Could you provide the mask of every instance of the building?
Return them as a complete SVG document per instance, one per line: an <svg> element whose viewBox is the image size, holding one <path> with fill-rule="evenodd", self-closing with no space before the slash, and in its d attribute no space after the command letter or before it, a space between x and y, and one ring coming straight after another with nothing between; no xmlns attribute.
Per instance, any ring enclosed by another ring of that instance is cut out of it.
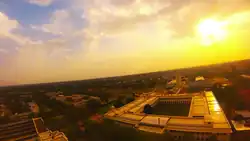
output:
<svg viewBox="0 0 250 141"><path fill-rule="evenodd" d="M71 97L73 101L81 101L83 99L83 95L77 94L73 94Z"/></svg>
<svg viewBox="0 0 250 141"><path fill-rule="evenodd" d="M21 113L17 113L9 117L12 119L19 119L20 120L29 119L29 115L30 116L32 112L25 112Z"/></svg>
<svg viewBox="0 0 250 141"><path fill-rule="evenodd" d="M98 101L101 101L100 97L93 96L89 96L89 99L94 99Z"/></svg>
<svg viewBox="0 0 250 141"><path fill-rule="evenodd" d="M66 98L64 95L58 95L54 98L57 100L63 102L67 99Z"/></svg>
<svg viewBox="0 0 250 141"><path fill-rule="evenodd" d="M44 94L49 97L55 97L60 94L56 92L49 92Z"/></svg>
<svg viewBox="0 0 250 141"><path fill-rule="evenodd" d="M76 107L84 107L87 103L89 100L93 99L97 100L101 102L101 99L99 97L91 96L76 94L75 94L68 96L64 96L66 95L59 94L59 95L54 96L56 97L52 97L59 101L63 102L63 103L72 105Z"/></svg>
<svg viewBox="0 0 250 141"><path fill-rule="evenodd" d="M201 81L206 79L202 76L197 76L195 79L195 81Z"/></svg>
<svg viewBox="0 0 250 141"><path fill-rule="evenodd" d="M175 87L177 82L176 80L172 80L166 84L166 89L171 89Z"/></svg>
<svg viewBox="0 0 250 141"><path fill-rule="evenodd" d="M212 87L214 84L213 80L208 79L204 79L204 77L199 76L195 78L195 81L189 82L188 81L187 86L189 89L194 89L192 88L199 89L212 88Z"/></svg>
<svg viewBox="0 0 250 141"><path fill-rule="evenodd" d="M0 117L3 117L12 115L12 113L4 104L0 104Z"/></svg>
<svg viewBox="0 0 250 141"><path fill-rule="evenodd" d="M36 119L31 119L10 123L4 125L0 125L0 140L3 141L14 141L12 140L19 141L31 141L35 140L40 141L68 141L67 137L64 134L64 133L56 131L53 132L46 128L44 125L42 118L34 118Z"/></svg>
<svg viewBox="0 0 250 141"><path fill-rule="evenodd" d="M89 100L80 99L82 100L73 101L72 104L73 106L78 107L82 107L86 106L86 105L88 101Z"/></svg>
<svg viewBox="0 0 250 141"><path fill-rule="evenodd" d="M167 83L165 87L166 87L167 90L172 90L170 91L174 90L174 93L178 92L176 91L183 87L187 80L188 79L183 76L181 76L177 73L175 77L173 78L175 79L173 79Z"/></svg>
<svg viewBox="0 0 250 141"><path fill-rule="evenodd" d="M211 91L207 91L205 92L189 94L170 94L172 95L164 94L160 94L154 93L147 97L141 97L130 103L120 108L112 109L104 115L106 119L110 119L123 124L129 125L139 130L148 132L152 132L161 134L167 132L174 136L175 139L182 140L185 133L192 134L196 140L203 141L207 140L210 136L215 135L219 141L229 141L232 130L230 125L224 113L216 99ZM154 107L157 103L163 101L169 103L190 103L190 107L188 116L170 116L166 115L144 114L143 112L144 106L148 104Z"/></svg>
<svg viewBox="0 0 250 141"><path fill-rule="evenodd" d="M28 102L29 108L31 111L31 112L35 113L39 113L39 106L34 102Z"/></svg>

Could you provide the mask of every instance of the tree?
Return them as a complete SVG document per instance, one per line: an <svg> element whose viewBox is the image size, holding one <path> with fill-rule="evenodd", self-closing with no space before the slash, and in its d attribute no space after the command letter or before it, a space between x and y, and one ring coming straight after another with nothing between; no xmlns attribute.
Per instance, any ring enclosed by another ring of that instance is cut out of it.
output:
<svg viewBox="0 0 250 141"><path fill-rule="evenodd" d="M143 113L144 112L146 114L152 114L153 110L154 109L150 106L152 105L146 104L144 107Z"/></svg>
<svg viewBox="0 0 250 141"><path fill-rule="evenodd" d="M140 133L139 137L139 141L174 141L173 137L167 132L166 132L163 134L158 134L146 132L142 132L144 133Z"/></svg>
<svg viewBox="0 0 250 141"><path fill-rule="evenodd" d="M119 99L117 99L114 103L114 107L117 108L122 107L124 105L122 101Z"/></svg>
<svg viewBox="0 0 250 141"><path fill-rule="evenodd" d="M6 124L11 120L9 118L4 116L5 117L0 117L0 124Z"/></svg>
<svg viewBox="0 0 250 141"><path fill-rule="evenodd" d="M115 108L118 108L123 106L124 105L124 101L125 97L121 95L116 99L118 100L115 100L114 104Z"/></svg>
<svg viewBox="0 0 250 141"><path fill-rule="evenodd" d="M244 110L245 109L245 105L243 101L242 101L238 103L237 102L236 109L237 110Z"/></svg>
<svg viewBox="0 0 250 141"><path fill-rule="evenodd" d="M193 135L191 134L193 133L184 133L183 140L186 141L194 141L195 139Z"/></svg>
<svg viewBox="0 0 250 141"><path fill-rule="evenodd" d="M109 101L110 94L108 93L104 93L99 96L101 100L106 102L107 104Z"/></svg>
<svg viewBox="0 0 250 141"><path fill-rule="evenodd" d="M96 99L90 99L87 103L87 108L92 112L96 112L97 110L101 105L100 101Z"/></svg>
<svg viewBox="0 0 250 141"><path fill-rule="evenodd" d="M242 115L236 115L233 119L236 121L243 121L244 119Z"/></svg>
<svg viewBox="0 0 250 141"><path fill-rule="evenodd" d="M129 103L135 100L134 97L128 97L125 99L125 103Z"/></svg>
<svg viewBox="0 0 250 141"><path fill-rule="evenodd" d="M213 135L209 137L208 140L209 141L218 141L216 135Z"/></svg>

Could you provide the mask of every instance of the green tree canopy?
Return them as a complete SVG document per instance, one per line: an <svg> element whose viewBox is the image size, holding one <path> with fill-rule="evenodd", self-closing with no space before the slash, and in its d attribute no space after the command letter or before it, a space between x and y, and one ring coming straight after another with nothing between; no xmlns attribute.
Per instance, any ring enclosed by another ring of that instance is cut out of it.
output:
<svg viewBox="0 0 250 141"><path fill-rule="evenodd" d="M150 106L152 105L146 104L144 107L143 113L144 112L146 114L152 114L153 110L154 109Z"/></svg>
<svg viewBox="0 0 250 141"><path fill-rule="evenodd" d="M135 100L134 97L127 97L125 100L125 102L126 104L131 102Z"/></svg>
<svg viewBox="0 0 250 141"><path fill-rule="evenodd" d="M99 100L95 99L90 99L87 103L87 107L90 112L95 112L99 109L97 108L100 108L101 104Z"/></svg>

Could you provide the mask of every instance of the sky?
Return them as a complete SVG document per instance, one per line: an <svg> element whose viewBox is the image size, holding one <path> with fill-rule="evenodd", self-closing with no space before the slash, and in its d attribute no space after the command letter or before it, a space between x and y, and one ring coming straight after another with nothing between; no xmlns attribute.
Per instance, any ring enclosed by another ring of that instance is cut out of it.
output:
<svg viewBox="0 0 250 141"><path fill-rule="evenodd" d="M102 77L132 74L180 68L225 62L250 58L250 45L249 41L250 31L250 0L0 0L0 81L7 82L12 82L18 84L25 84L77 80ZM226 23L219 29L216 28L220 23ZM211 22L204 23L209 20L215 21L215 25ZM217 31L218 37L214 35L215 30ZM223 39L221 34L220 30L223 31ZM199 27L203 27L200 33ZM212 40L208 44L206 40Z"/></svg>

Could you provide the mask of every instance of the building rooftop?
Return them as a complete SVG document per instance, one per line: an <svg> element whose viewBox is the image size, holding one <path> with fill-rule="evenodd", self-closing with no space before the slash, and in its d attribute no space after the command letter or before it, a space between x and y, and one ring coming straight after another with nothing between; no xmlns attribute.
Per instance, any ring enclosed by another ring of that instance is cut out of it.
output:
<svg viewBox="0 0 250 141"><path fill-rule="evenodd" d="M155 93L147 97L143 96L128 104L122 107L115 109L111 110L105 114L105 117L109 119L128 124L134 125L137 129L151 132L162 133L166 130L171 130L193 132L198 132L221 133L232 133L231 127L224 113L213 94L210 90L206 92L191 94L178 94L172 95L164 94L166 95L161 94L161 95ZM187 117L181 116L156 115L150 114L144 114L143 109L146 104L153 106L162 99L171 99L171 101L176 100L176 101L185 99L190 97L191 102L189 114Z"/></svg>
<svg viewBox="0 0 250 141"><path fill-rule="evenodd" d="M195 79L195 81L199 81L204 80L206 79L202 76L197 76Z"/></svg>
<svg viewBox="0 0 250 141"><path fill-rule="evenodd" d="M205 103L205 98L202 96L194 96L192 99L189 113L189 117L202 116L207 115L208 113L208 109L206 101Z"/></svg>
<svg viewBox="0 0 250 141"><path fill-rule="evenodd" d="M14 122L16 123L11 123L3 125L0 125L0 140L17 140L23 137L23 138L27 138L26 139L38 137L38 134L36 133L36 129L32 120L23 120L25 121Z"/></svg>
<svg viewBox="0 0 250 141"><path fill-rule="evenodd" d="M246 110L236 110L235 113L236 114L243 116L243 118L250 118L250 111Z"/></svg>
<svg viewBox="0 0 250 141"><path fill-rule="evenodd" d="M14 141L12 140L19 141L35 140L34 139L41 141L58 141L54 139L60 139L60 141L67 141L67 137L64 134L64 133L56 131L57 132L53 132L47 129L44 125L42 118L36 118L32 119L24 120L21 121L0 125L0 140L3 141ZM53 134L53 133L57 133L58 134ZM45 137L46 135L46 139Z"/></svg>
<svg viewBox="0 0 250 141"><path fill-rule="evenodd" d="M234 127L237 131L250 131L250 127L244 125L244 123L240 123L233 120L232 119L232 123Z"/></svg>

